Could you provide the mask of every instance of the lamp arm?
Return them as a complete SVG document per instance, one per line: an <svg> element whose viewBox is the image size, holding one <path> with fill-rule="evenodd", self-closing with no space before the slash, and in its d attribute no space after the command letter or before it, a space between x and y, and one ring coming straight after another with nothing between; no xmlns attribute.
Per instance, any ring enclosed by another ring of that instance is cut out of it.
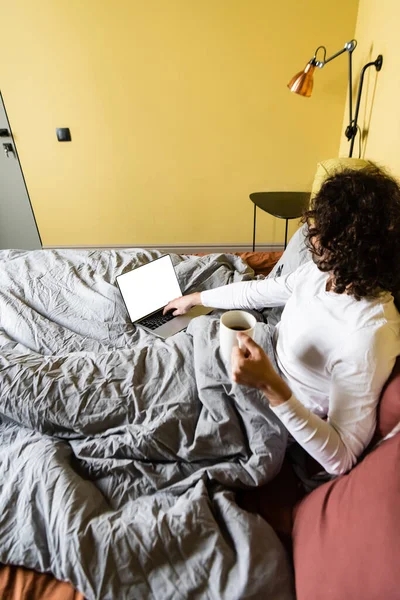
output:
<svg viewBox="0 0 400 600"><path fill-rule="evenodd" d="M376 71L380 71L382 66L383 59L383 55L378 55L377 59L364 65L361 72L357 96L355 112L354 120L353 122L351 118L349 125L346 129L345 135L350 142L349 157L352 157L353 150L355 138L357 134L357 124L360 106L365 73L368 68L375 65Z"/></svg>
<svg viewBox="0 0 400 600"><path fill-rule="evenodd" d="M323 62L323 64L325 64L331 61L340 55L347 51L346 47L345 47L339 51L326 59Z"/></svg>
<svg viewBox="0 0 400 600"><path fill-rule="evenodd" d="M355 49L357 45L357 41L354 39L346 43L342 49L326 59L326 50L324 46L320 46L315 52L313 60L314 63L317 67L321 68L327 63L331 61L342 54L347 51L349 56L348 64L348 68L349 102L349 125L346 129L346 133L345 133L349 140L354 137L352 128L353 116L352 80L352 54ZM316 58L317 53L320 48L323 48L325 53L323 61L317 61ZM354 130L357 132L357 129ZM358 117L358 110L357 115ZM352 153L352 147L351 150Z"/></svg>
<svg viewBox="0 0 400 600"><path fill-rule="evenodd" d="M357 46L357 41L354 39L346 43L342 49L326 59L326 50L324 46L318 47L314 55L313 62L317 67L321 68L327 63L331 61L342 54L347 51L351 54ZM316 60L316 54L320 48L324 48L325 54L323 61Z"/></svg>

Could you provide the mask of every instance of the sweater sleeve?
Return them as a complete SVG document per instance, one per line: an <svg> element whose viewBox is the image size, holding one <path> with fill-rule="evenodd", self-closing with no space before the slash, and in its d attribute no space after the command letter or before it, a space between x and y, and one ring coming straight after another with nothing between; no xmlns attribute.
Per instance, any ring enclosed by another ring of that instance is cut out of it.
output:
<svg viewBox="0 0 400 600"><path fill-rule="evenodd" d="M398 342L391 332L380 331L372 340L357 338L349 343L348 350L343 357L332 364L332 375L327 420L322 419L305 407L293 396L283 404L271 408L284 424L288 430L300 445L331 474L338 475L345 473L353 466L371 439L376 425L376 410L382 388L393 368L398 348Z"/></svg>
<svg viewBox="0 0 400 600"><path fill-rule="evenodd" d="M225 309L262 309L266 307L284 306L292 293L297 271L282 277L270 278L245 282L239 282L208 290L201 292L201 301L204 306L209 307Z"/></svg>

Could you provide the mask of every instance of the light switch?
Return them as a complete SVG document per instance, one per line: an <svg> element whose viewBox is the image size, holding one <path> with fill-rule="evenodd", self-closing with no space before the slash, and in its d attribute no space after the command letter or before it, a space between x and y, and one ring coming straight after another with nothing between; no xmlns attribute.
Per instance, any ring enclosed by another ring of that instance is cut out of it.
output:
<svg viewBox="0 0 400 600"><path fill-rule="evenodd" d="M57 128L56 131L58 141L63 142L71 141L71 137L70 130L69 128Z"/></svg>

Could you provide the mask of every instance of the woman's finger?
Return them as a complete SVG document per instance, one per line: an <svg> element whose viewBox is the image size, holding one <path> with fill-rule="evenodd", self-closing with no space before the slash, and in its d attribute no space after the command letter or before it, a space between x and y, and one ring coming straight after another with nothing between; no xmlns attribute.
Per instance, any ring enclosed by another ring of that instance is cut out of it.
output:
<svg viewBox="0 0 400 600"><path fill-rule="evenodd" d="M237 335L240 344L241 344L242 348L246 349L250 355L251 355L258 352L258 351L262 350L260 346L249 336L245 333L239 332Z"/></svg>

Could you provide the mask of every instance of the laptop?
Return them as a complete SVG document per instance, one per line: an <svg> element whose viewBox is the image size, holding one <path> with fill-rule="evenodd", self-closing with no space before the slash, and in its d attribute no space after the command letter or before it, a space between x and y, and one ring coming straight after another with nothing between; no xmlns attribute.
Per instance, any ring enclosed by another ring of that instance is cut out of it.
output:
<svg viewBox="0 0 400 600"><path fill-rule="evenodd" d="M194 317L210 313L214 309L201 306L193 307L186 315L173 316L172 311L163 316L163 308L172 300L183 295L174 269L170 255L163 255L161 257L121 275L117 276L116 280L128 313L131 322L142 327L157 336L165 339L185 329Z"/></svg>

